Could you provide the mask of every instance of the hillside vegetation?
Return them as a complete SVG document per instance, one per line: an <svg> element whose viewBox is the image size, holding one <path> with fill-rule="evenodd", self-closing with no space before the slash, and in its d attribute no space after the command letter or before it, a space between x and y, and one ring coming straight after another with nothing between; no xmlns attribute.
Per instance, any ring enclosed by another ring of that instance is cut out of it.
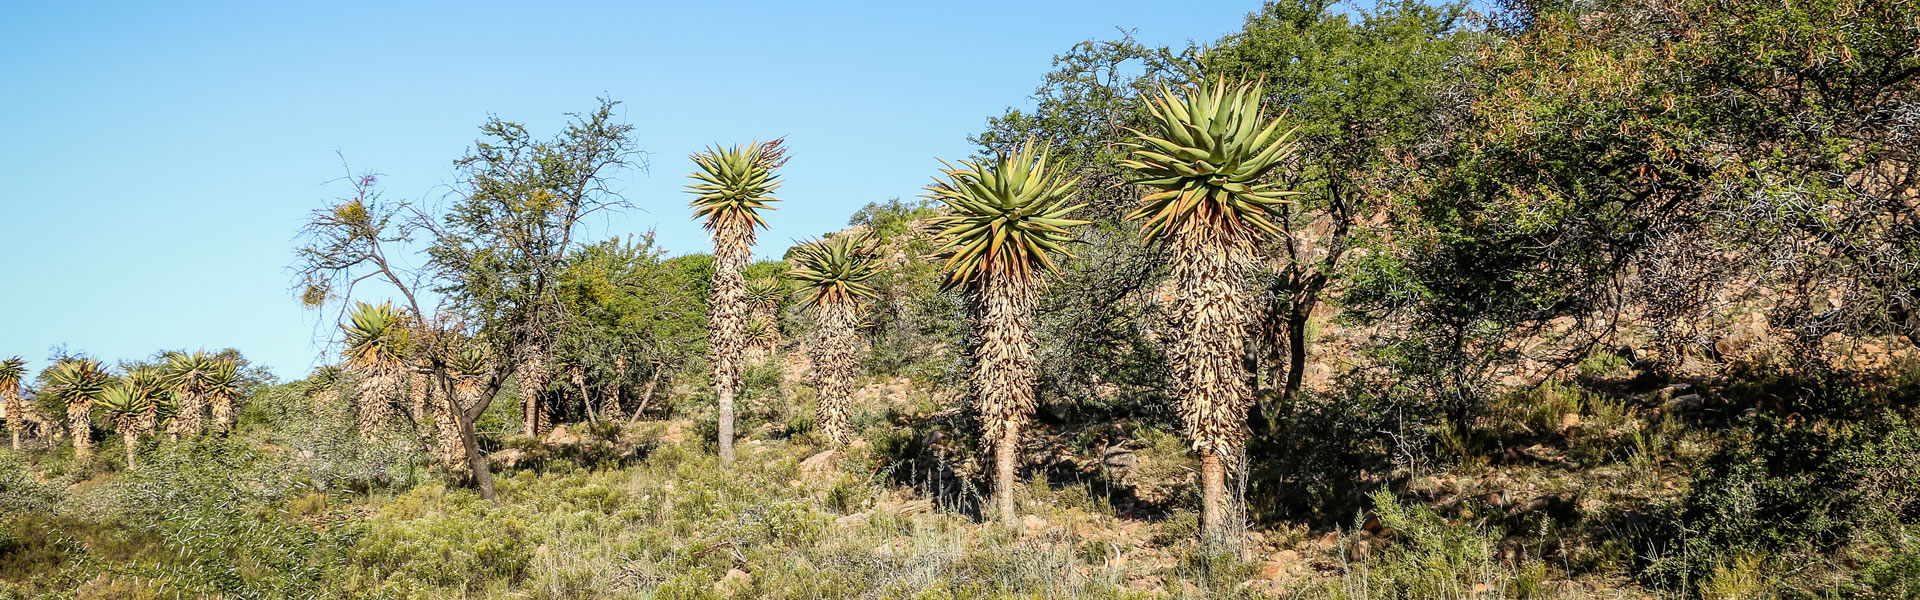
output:
<svg viewBox="0 0 1920 600"><path fill-rule="evenodd" d="M690 156L689 213L712 233L713 253L667 256L647 233L591 231L594 214L671 202L611 194L609 182L639 165L639 137L605 98L547 139L500 117L483 124L442 206L387 200L375 175L356 176L301 229L294 268L301 303L339 324L328 367L282 382L234 351L172 350L110 364L78 354L0 362L0 395L13 443L0 453L0 598L1920 598L1920 160L1920 6L1873 1L1517 0L1482 15L1463 5L1397 0L1364 7L1290 0L1267 3L1219 40L1183 48L1094 39L1064 51L1025 108L989 118L972 156L931 163L925 196L877 200L776 257L752 255L799 139L715 145Z"/></svg>

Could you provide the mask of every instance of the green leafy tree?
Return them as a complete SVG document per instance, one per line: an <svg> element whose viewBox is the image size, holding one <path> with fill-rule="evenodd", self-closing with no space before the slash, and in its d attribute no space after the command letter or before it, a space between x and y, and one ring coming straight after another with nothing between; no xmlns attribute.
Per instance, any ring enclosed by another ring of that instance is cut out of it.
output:
<svg viewBox="0 0 1920 600"><path fill-rule="evenodd" d="M863 306L877 295L868 283L877 273L877 266L866 250L872 239L864 234L835 236L796 247L790 262L793 266L787 274L799 284L802 294L802 305L813 316L816 326L816 339L811 351L819 392L819 419L822 429L835 443L844 445L852 440L853 433L849 419L853 384L859 368L859 332Z"/></svg>
<svg viewBox="0 0 1920 600"><path fill-rule="evenodd" d="M1136 183L1162 190L1145 198L1131 217L1142 221L1149 239L1168 246L1175 284L1174 313L1181 321L1169 355L1183 419L1202 464L1202 526L1208 543L1229 543L1228 504L1224 460L1238 455L1246 436L1246 411L1252 400L1243 360L1247 343L1246 325L1251 315L1247 280L1259 241L1284 234L1274 220L1293 192L1279 188L1266 176L1292 156L1293 148L1280 120L1262 118L1262 87L1246 84L1231 86L1223 82L1183 89L1181 95L1165 89L1150 107L1158 126L1132 144L1132 158L1120 164L1141 173Z"/></svg>
<svg viewBox="0 0 1920 600"><path fill-rule="evenodd" d="M758 211L771 209L772 194L781 184L776 172L788 160L782 139L726 148L714 147L691 156L700 170L688 176L698 182L687 187L696 197L691 205L713 238L715 268L711 286L709 322L709 363L718 400L718 449L723 466L732 463L733 455L735 401L744 354L747 313L745 272L758 229L766 226Z"/></svg>
<svg viewBox="0 0 1920 600"><path fill-rule="evenodd" d="M1083 205L1067 205L1074 195L1074 182L1049 164L1046 152L1031 143L991 161L963 161L942 171L946 179L926 189L953 212L932 220L945 260L946 286L966 290L973 328L970 388L983 437L995 456L994 498L1002 523L1011 528L1018 523L1014 499L1019 436L1036 405L1034 393L1035 369L1033 311L1042 277L1057 270L1054 255L1065 254L1064 245L1073 239L1072 228L1088 223L1067 217Z"/></svg>

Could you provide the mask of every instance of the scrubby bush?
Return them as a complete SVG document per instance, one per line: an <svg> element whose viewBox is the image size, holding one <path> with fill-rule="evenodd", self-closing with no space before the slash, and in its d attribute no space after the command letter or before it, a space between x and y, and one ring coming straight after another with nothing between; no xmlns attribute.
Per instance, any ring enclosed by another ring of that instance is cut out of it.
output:
<svg viewBox="0 0 1920 600"><path fill-rule="evenodd" d="M1826 554L1849 544L1880 545L1874 538L1882 531L1904 531L1920 519L1920 431L1893 412L1861 423L1806 422L1797 417L1762 413L1728 435L1720 450L1711 456L1693 483L1691 493L1676 520L1654 534L1663 550L1645 564L1644 577L1657 584L1680 588L1690 581L1734 577L1757 557L1806 557Z"/></svg>

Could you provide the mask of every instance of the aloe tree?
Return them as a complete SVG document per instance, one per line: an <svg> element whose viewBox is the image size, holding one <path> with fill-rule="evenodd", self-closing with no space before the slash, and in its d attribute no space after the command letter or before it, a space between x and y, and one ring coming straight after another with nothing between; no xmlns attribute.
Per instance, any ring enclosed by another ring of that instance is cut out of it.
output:
<svg viewBox="0 0 1920 600"><path fill-rule="evenodd" d="M142 434L151 434L157 432L160 418L157 398L165 393L165 376L163 368L154 366L144 366L133 369L128 375L127 380L146 399L145 410L137 418L137 426Z"/></svg>
<svg viewBox="0 0 1920 600"><path fill-rule="evenodd" d="M67 358L56 364L50 382L49 390L53 397L65 405L68 424L76 457L83 460L92 457L91 427L92 407L108 388L109 377L98 361L85 358Z"/></svg>
<svg viewBox="0 0 1920 600"><path fill-rule="evenodd" d="M727 148L713 147L690 156L700 169L688 176L698 182L687 187L697 197L689 204L712 236L714 248L714 272L710 289L709 344L711 373L718 400L718 445L721 463L728 466L733 461L734 403L741 373L746 327L746 285L744 276L758 228L766 227L758 211L771 209L769 204L778 200L770 195L781 185L776 170L788 160L782 139Z"/></svg>
<svg viewBox="0 0 1920 600"><path fill-rule="evenodd" d="M777 310L789 294L788 283L777 277L767 276L753 279L747 282L746 300L751 310L747 332L747 348L750 354L756 357L769 357L782 342L777 319Z"/></svg>
<svg viewBox="0 0 1920 600"><path fill-rule="evenodd" d="M203 393L211 409L213 420L213 432L223 434L230 430L234 420L234 403L241 393L237 362L231 360L217 359L212 361L204 385Z"/></svg>
<svg viewBox="0 0 1920 600"><path fill-rule="evenodd" d="M25 360L18 355L0 362L0 401L5 403L0 406L0 410L4 410L11 436L11 448L17 451L22 449L21 434L27 423L25 405L22 399L21 384L26 374Z"/></svg>
<svg viewBox="0 0 1920 600"><path fill-rule="evenodd" d="M789 276L798 281L804 294L802 304L815 318L817 339L812 352L819 393L819 412L822 429L836 444L847 444L853 437L848 417L853 385L858 368L858 332L862 306L878 294L867 282L877 274L876 266L864 248L869 240L865 235L840 235L800 246L795 251Z"/></svg>
<svg viewBox="0 0 1920 600"><path fill-rule="evenodd" d="M204 429L207 410L207 382L217 361L214 357L203 351L195 351L190 353L174 352L168 354L165 369L165 378L173 393L178 408L172 433L198 434Z"/></svg>
<svg viewBox="0 0 1920 600"><path fill-rule="evenodd" d="M155 433L165 430L169 435L169 441L178 442L179 428L177 424L178 410L177 395L169 388L161 387L155 389L150 396L150 422L147 427L149 431Z"/></svg>
<svg viewBox="0 0 1920 600"><path fill-rule="evenodd" d="M448 365L448 381L451 393L435 395L436 448L447 467L456 474L466 474L470 472L458 417L479 404L482 386L492 369L489 357L483 347L468 345L452 355Z"/></svg>
<svg viewBox="0 0 1920 600"><path fill-rule="evenodd" d="M1145 238L1168 249L1176 288L1172 310L1181 320L1169 355L1184 425L1202 462L1202 529L1209 544L1227 543L1229 531L1224 458L1239 454L1246 437L1246 412L1252 400L1248 374L1243 364L1251 314L1247 282L1258 242L1282 235L1273 218L1295 192L1280 189L1265 176L1293 155L1290 130L1284 131L1280 120L1263 118L1260 103L1264 91L1254 83L1229 87L1225 82L1175 91L1164 89L1148 105L1155 129L1150 133L1135 131L1138 140L1129 145L1131 156L1119 164L1140 173L1135 183L1156 189L1129 218L1142 221Z"/></svg>
<svg viewBox="0 0 1920 600"><path fill-rule="evenodd" d="M122 435L125 451L127 469L136 468L136 453L142 429L141 422L153 409L148 390L130 379L106 388L95 400L94 405L103 409L113 420L115 430Z"/></svg>
<svg viewBox="0 0 1920 600"><path fill-rule="evenodd" d="M341 325L345 339L344 359L348 368L359 375L358 390L357 428L363 438L373 440L392 417L391 405L396 400L405 377L405 363L409 342L401 314L388 301L376 306L359 301L348 315L348 321Z"/></svg>
<svg viewBox="0 0 1920 600"><path fill-rule="evenodd" d="M305 391L315 416L323 415L325 405L333 402L337 402L340 396L339 389L345 379L344 371L338 365L324 365L315 369L307 378Z"/></svg>
<svg viewBox="0 0 1920 600"><path fill-rule="evenodd" d="M952 211L932 220L947 272L946 287L963 289L968 297L972 329L972 371L968 381L985 442L994 452L996 469L994 495L1002 522L1011 527L1017 523L1013 498L1019 436L1036 404L1033 389L1036 371L1033 311L1041 279L1058 271L1052 255L1065 254L1063 246L1074 238L1070 229L1088 223L1067 217L1081 205L1069 205L1077 182L1047 163L1047 154L1029 141L1010 154L1003 154L991 162L960 161L959 168L944 162L946 179L926 188Z"/></svg>

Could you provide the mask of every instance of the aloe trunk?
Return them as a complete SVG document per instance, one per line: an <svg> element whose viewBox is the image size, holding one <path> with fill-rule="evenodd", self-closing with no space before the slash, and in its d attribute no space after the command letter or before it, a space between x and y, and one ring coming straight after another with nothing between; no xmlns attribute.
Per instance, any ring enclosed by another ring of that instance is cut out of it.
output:
<svg viewBox="0 0 1920 600"><path fill-rule="evenodd" d="M818 385L821 430L835 443L843 445L852 441L853 433L850 422L851 402L853 383L858 367L858 308L850 303L824 303L819 306L817 315L819 339L814 350L815 373Z"/></svg>
<svg viewBox="0 0 1920 600"><path fill-rule="evenodd" d="M711 289L710 346L711 372L718 400L718 449L722 465L730 465L734 458L735 395L740 382L746 327L745 286L744 272L751 254L747 241L751 225L745 222L733 221L714 228L715 268Z"/></svg>
<svg viewBox="0 0 1920 600"><path fill-rule="evenodd" d="M983 439L991 448L996 461L993 500L1003 524L1011 528L1018 524L1015 500L1020 433L1036 405L1033 386L1036 377L1035 340L1032 332L1037 283L1030 278L990 275L975 282L972 298L975 363L969 380L983 432Z"/></svg>

